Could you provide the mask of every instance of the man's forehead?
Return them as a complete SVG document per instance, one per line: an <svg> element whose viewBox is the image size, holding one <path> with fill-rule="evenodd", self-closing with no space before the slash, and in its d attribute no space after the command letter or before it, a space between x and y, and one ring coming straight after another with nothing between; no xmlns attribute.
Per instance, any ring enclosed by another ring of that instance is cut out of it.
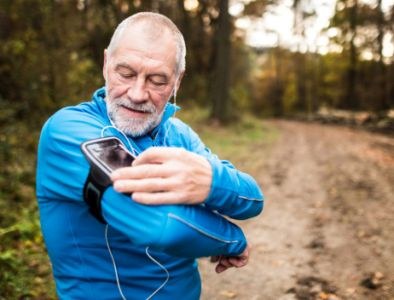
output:
<svg viewBox="0 0 394 300"><path fill-rule="evenodd" d="M134 27L127 30L122 36L112 54L119 58L121 57L136 56L158 62L166 63L171 69L176 69L176 44L170 32L164 32L155 39L152 39L153 35L146 34L142 27Z"/></svg>
<svg viewBox="0 0 394 300"><path fill-rule="evenodd" d="M146 23L137 23L128 27L124 29L123 37L121 38L122 42L127 43L134 43L138 42L145 43L148 45L167 44L176 47L175 39L172 33L165 27L160 28L156 27L151 27Z"/></svg>
<svg viewBox="0 0 394 300"><path fill-rule="evenodd" d="M130 32L131 34L136 33L142 33L142 34L146 40L147 39L153 41L157 40L164 37L170 38L170 31L167 27L148 20L145 20L137 22L131 24L125 28L125 33Z"/></svg>

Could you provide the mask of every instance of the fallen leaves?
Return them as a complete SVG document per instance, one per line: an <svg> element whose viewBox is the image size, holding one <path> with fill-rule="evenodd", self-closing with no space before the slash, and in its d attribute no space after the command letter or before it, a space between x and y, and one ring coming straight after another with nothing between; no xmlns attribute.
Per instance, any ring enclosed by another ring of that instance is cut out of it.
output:
<svg viewBox="0 0 394 300"><path fill-rule="evenodd" d="M371 272L373 273L369 273L360 283L360 285L369 289L377 289L383 285L382 281L384 277L384 275L380 272Z"/></svg>
<svg viewBox="0 0 394 300"><path fill-rule="evenodd" d="M220 295L226 297L224 298L232 299L236 297L237 295L237 293L233 291L225 290L221 291L220 290Z"/></svg>

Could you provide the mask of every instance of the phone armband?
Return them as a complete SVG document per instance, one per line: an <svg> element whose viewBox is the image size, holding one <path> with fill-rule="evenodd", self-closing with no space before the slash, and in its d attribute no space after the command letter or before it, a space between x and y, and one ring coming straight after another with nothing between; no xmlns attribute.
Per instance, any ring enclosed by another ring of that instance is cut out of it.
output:
<svg viewBox="0 0 394 300"><path fill-rule="evenodd" d="M118 168L130 166L135 158L127 149L119 139L115 137L105 137L86 141L81 144L81 149L90 164L90 170L89 175L85 183L83 191L84 200L88 204L90 212L102 223L106 223L102 215L101 206L101 198L107 187L112 184L110 177L111 173Z"/></svg>

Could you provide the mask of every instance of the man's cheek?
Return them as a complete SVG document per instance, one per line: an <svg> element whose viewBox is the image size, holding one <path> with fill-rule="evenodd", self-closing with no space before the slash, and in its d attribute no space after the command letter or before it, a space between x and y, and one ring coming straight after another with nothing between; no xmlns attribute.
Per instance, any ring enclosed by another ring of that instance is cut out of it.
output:
<svg viewBox="0 0 394 300"><path fill-rule="evenodd" d="M172 95L172 93L170 92L161 92L163 93L158 93L152 97L153 101L155 104L155 106L161 110L170 99Z"/></svg>
<svg viewBox="0 0 394 300"><path fill-rule="evenodd" d="M115 84L117 85L113 85L108 88L108 93L111 99L121 98L122 97L126 94L128 90L128 86L123 84Z"/></svg>

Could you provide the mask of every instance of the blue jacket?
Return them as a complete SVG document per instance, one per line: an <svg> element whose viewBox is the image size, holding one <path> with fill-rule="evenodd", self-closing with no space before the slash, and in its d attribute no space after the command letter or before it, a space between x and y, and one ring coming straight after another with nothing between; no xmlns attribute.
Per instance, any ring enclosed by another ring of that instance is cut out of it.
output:
<svg viewBox="0 0 394 300"><path fill-rule="evenodd" d="M252 177L235 169L229 162L220 160L205 147L195 132L180 120L172 117L176 107L167 103L162 123L148 135L132 139L123 135L111 125L106 109L104 88L94 93L92 101L65 108L54 114L43 127L38 148L37 193L42 231L51 261L59 299L189 299L199 299L201 286L195 258L214 255L238 255L245 249L247 242L240 228L221 215L236 219L245 219L255 216L261 212L263 205L263 195ZM118 193L110 186L102 196L102 211L108 226L98 222L90 213L81 193L89 171L89 165L80 149L81 142L104 136L118 136L127 147L131 146L139 153L152 146L182 147L207 158L212 167L213 177L210 194L203 204L194 206L178 205L149 206L136 203L128 196Z"/></svg>

